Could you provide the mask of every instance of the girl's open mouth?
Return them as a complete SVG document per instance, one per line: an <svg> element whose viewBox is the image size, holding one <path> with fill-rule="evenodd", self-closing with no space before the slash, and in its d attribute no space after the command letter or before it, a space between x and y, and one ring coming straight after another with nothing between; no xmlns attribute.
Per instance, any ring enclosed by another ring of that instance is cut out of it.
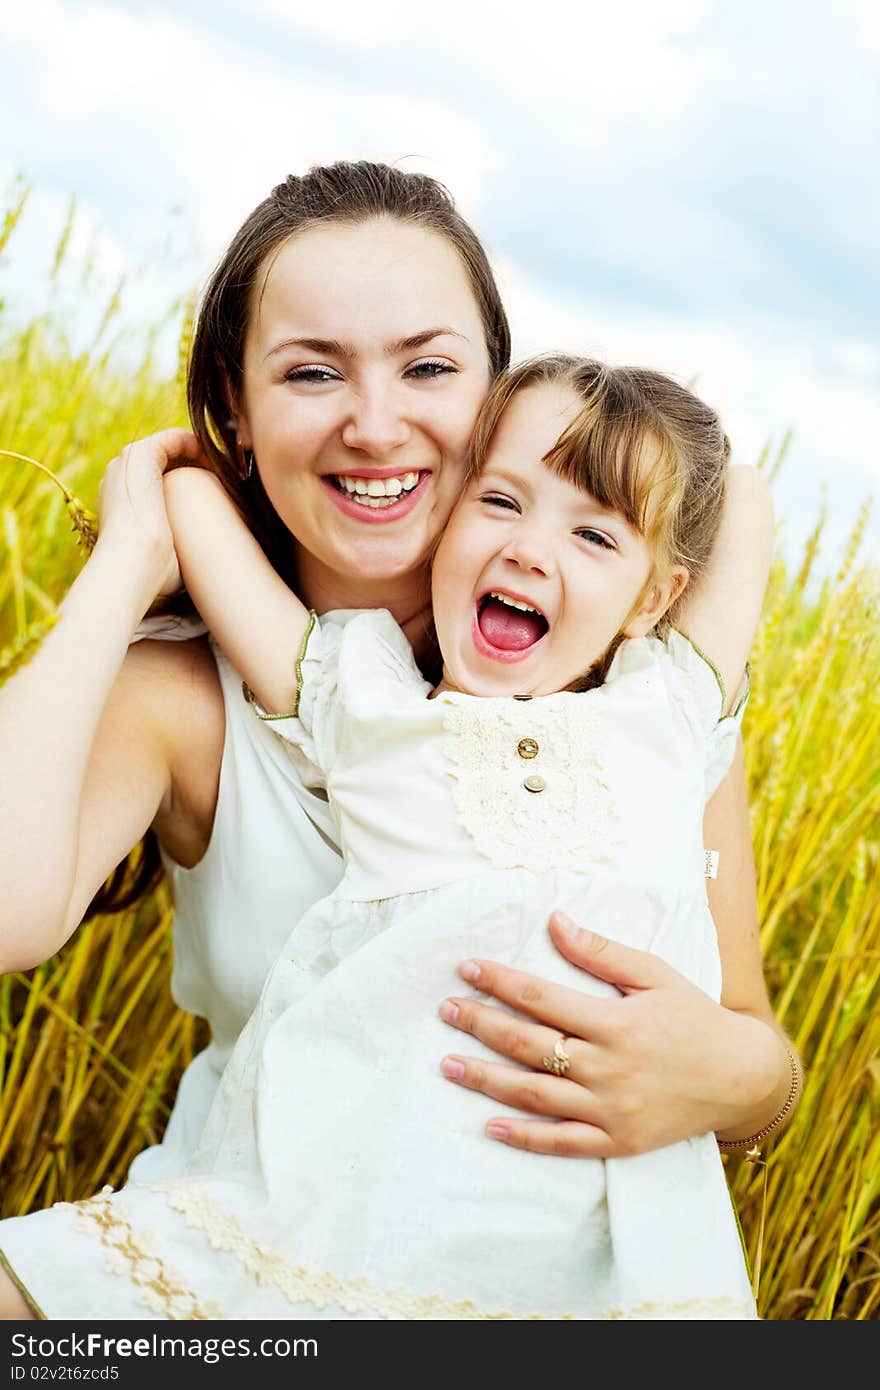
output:
<svg viewBox="0 0 880 1390"><path fill-rule="evenodd" d="M408 514L416 505L428 486L432 474L425 470L413 470L394 473L389 468L366 474L349 473L324 475L321 480L336 505L347 515L371 524L394 521Z"/></svg>
<svg viewBox="0 0 880 1390"><path fill-rule="evenodd" d="M475 646L481 654L503 662L514 662L526 657L550 630L550 623L541 611L524 600L500 591L492 591L483 595L476 604L474 609L473 638Z"/></svg>

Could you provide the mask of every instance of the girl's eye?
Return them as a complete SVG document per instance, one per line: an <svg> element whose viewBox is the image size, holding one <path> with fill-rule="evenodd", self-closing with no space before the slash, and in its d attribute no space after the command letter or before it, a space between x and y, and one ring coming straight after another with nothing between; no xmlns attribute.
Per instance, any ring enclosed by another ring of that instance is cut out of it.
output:
<svg viewBox="0 0 880 1390"><path fill-rule="evenodd" d="M612 542L603 534L589 528L584 528L575 532L578 536L586 540L591 544L605 549L612 550L615 548Z"/></svg>
<svg viewBox="0 0 880 1390"><path fill-rule="evenodd" d="M407 368L406 375L416 379L429 379L449 373L457 373L458 369L446 360L432 359L427 359L415 363Z"/></svg>
<svg viewBox="0 0 880 1390"><path fill-rule="evenodd" d="M284 374L284 380L293 382L322 384L340 380L339 374L329 367L314 365L309 365L292 368Z"/></svg>
<svg viewBox="0 0 880 1390"><path fill-rule="evenodd" d="M516 501L504 495L496 494L488 494L480 499L484 505L505 509L519 511Z"/></svg>

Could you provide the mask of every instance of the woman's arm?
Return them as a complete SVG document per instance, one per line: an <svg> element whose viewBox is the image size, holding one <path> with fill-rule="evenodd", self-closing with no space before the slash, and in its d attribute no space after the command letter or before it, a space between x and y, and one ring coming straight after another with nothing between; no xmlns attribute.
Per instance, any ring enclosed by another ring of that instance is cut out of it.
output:
<svg viewBox="0 0 880 1390"><path fill-rule="evenodd" d="M744 1067L740 1082L745 1110L735 1126L714 1126L722 1143L737 1141L761 1131L785 1106L792 1084L792 1062L799 1073L802 1068L796 1050L774 1017L766 988L759 935L759 918L747 788L742 742L739 738L732 767L707 806L704 818L704 844L712 849L721 846L716 879L707 881L707 894L717 933L722 966L722 1005L726 1009L762 1024L776 1040L776 1084L762 1101L756 1078ZM792 1105L775 1132L781 1131L793 1112Z"/></svg>
<svg viewBox="0 0 880 1390"><path fill-rule="evenodd" d="M178 588L179 576L162 494L161 474L171 457L199 458L198 442L187 432L174 429L125 449L107 468L100 490L101 529L96 548L60 606L59 620L28 664L0 690L0 970L27 969L56 952L74 929L98 888L151 824L170 794L175 770L175 738L182 727L181 696L190 686L191 652L158 653L150 642L128 650L133 631L156 594Z"/></svg>
<svg viewBox="0 0 880 1390"><path fill-rule="evenodd" d="M286 713L295 709L297 700L296 657L309 625L310 613L274 571L216 476L203 468L178 468L165 477L166 504L184 583L203 619L235 667L266 710Z"/></svg>

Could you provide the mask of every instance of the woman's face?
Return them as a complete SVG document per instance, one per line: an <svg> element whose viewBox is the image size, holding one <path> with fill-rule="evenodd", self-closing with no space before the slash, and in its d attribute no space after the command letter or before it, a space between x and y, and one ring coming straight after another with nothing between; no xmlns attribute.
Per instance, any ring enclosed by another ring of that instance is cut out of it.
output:
<svg viewBox="0 0 880 1390"><path fill-rule="evenodd" d="M277 513L299 543L299 579L307 601L318 604L323 593L338 592L339 580L386 581L422 568L461 491L470 436L491 378L484 330L467 274L455 248L437 233L391 219L376 218L362 224L325 224L293 236L266 264L256 284L246 340L238 432L241 448L252 449L264 488Z"/></svg>

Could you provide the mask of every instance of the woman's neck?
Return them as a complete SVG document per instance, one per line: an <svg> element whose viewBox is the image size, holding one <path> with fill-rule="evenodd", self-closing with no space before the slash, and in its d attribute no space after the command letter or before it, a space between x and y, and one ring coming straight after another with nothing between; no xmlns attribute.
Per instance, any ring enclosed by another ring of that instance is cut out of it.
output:
<svg viewBox="0 0 880 1390"><path fill-rule="evenodd" d="M435 655L433 627L431 611L430 576L427 568L392 578L362 578L336 572L323 565L313 556L300 553L297 559L297 593L303 603L320 615L338 609L384 608L389 611L407 636L419 664L431 663Z"/></svg>

